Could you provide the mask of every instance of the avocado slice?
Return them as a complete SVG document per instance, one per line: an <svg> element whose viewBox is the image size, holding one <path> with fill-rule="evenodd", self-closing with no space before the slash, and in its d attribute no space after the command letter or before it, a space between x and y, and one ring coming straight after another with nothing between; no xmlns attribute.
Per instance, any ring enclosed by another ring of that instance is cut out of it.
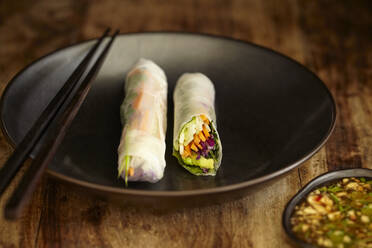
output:
<svg viewBox="0 0 372 248"><path fill-rule="evenodd" d="M202 168L211 169L215 168L214 167L214 159L210 158L211 159L207 159L201 156L199 159L196 159L196 156L194 155L190 157L183 158L184 163L188 165L194 166L198 166Z"/></svg>

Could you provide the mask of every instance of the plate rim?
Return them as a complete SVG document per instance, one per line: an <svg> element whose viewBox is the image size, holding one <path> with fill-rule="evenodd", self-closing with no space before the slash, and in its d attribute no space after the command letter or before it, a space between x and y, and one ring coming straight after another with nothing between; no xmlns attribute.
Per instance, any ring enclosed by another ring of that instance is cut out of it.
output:
<svg viewBox="0 0 372 248"><path fill-rule="evenodd" d="M323 88L331 101L332 105L332 119L331 124L325 135L316 146L301 158L295 162L283 165L283 168L272 173L246 181L229 185L216 187L205 189L183 190L176 191L166 190L157 190L153 191L149 190L139 189L120 188L93 183L77 179L51 170L47 167L46 172L53 177L76 186L81 186L91 190L106 193L115 193L124 195L147 196L151 197L156 196L170 197L191 196L222 193L247 188L251 186L266 182L279 176L285 174L308 160L323 147L333 133L338 117L338 112L336 102L331 92L322 80L312 71L298 61L286 55L267 47L237 38L228 36L206 33L177 31L147 31L143 32L134 32L122 33L117 36L148 35L183 35L225 40L251 46L265 51L288 60L310 73ZM0 127L5 138L13 149L17 146L10 136L3 119L4 103L7 94L16 80L27 70L40 61L58 53L66 49L91 42L98 39L97 37L67 45L52 51L34 60L14 75L7 84L0 99Z"/></svg>

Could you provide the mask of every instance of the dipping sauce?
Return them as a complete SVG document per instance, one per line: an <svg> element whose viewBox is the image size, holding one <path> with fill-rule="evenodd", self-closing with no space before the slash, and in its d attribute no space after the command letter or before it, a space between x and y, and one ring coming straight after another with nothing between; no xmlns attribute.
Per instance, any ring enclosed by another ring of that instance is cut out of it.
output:
<svg viewBox="0 0 372 248"><path fill-rule="evenodd" d="M291 219L292 230L298 238L306 242L322 247L349 248L372 248L372 180L367 180L364 178L345 178L340 181L317 189L311 192L307 197L305 201L296 206Z"/></svg>

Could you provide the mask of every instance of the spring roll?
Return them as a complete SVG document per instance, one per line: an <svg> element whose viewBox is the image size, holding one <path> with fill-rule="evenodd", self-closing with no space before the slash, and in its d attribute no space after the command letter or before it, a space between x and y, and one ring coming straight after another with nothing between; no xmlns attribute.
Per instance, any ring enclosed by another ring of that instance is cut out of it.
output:
<svg viewBox="0 0 372 248"><path fill-rule="evenodd" d="M214 86L210 79L201 73L185 73L178 79L174 92L174 125L173 148L173 154L178 160L181 165L192 174L199 176L215 175L221 163L222 155L222 148L216 125L216 117L214 105L215 97L215 91Z"/></svg>
<svg viewBox="0 0 372 248"><path fill-rule="evenodd" d="M124 179L126 184L129 181L147 181L153 183L159 181L163 176L165 165L165 147L166 118L167 106L167 83L165 74L162 69L150 60L140 59L136 65L128 72L125 84L125 97L120 109L121 120L123 127L120 143L118 150L118 174Z"/></svg>

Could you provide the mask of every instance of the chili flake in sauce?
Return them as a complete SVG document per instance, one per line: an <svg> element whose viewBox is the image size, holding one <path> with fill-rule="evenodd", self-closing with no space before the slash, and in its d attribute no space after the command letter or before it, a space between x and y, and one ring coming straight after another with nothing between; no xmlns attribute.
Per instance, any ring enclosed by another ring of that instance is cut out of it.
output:
<svg viewBox="0 0 372 248"><path fill-rule="evenodd" d="M292 229L298 238L306 242L323 247L348 248L372 248L372 180L369 181L364 178L345 178L336 183L316 189L309 194L305 201L295 207L295 211L291 218Z"/></svg>

